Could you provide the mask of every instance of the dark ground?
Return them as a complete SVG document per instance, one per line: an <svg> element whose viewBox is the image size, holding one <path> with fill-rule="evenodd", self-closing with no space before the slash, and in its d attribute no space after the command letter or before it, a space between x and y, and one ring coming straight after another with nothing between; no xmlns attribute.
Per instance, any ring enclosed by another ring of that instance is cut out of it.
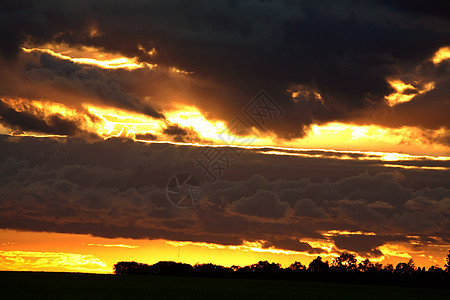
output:
<svg viewBox="0 0 450 300"><path fill-rule="evenodd" d="M210 299L214 300L223 299L362 299L450 299L450 291L446 290L367 285L301 281L263 280L211 278L161 276L105 275L94 274L23 272L0 272L0 299L144 299Z"/></svg>

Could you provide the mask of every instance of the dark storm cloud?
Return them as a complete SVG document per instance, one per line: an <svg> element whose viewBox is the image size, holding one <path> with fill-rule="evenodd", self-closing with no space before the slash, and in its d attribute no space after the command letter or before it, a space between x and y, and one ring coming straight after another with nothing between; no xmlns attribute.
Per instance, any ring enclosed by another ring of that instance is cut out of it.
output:
<svg viewBox="0 0 450 300"><path fill-rule="evenodd" d="M255 194L249 197L245 197L233 202L232 206L232 210L245 215L256 216L264 218L269 218L278 219L282 218L286 216L286 212L289 206L286 202L281 202L277 195L271 192L262 190L258 190Z"/></svg>
<svg viewBox="0 0 450 300"><path fill-rule="evenodd" d="M424 2L390 1L229 1L152 1L129 4L119 1L3 1L0 18L2 25L2 54L7 60L17 55L19 47L26 40L34 43L61 42L74 46L86 45L98 47L107 51L115 51L163 66L174 66L193 73L192 77L205 83L195 89L191 89L186 101L197 105L206 111L213 111L215 117L227 120L233 117L260 89L265 89L286 111L283 122L272 122L266 127L285 137L301 136L308 124L349 119L362 112L385 105L384 97L393 91L385 79L389 76L398 76L415 68L442 46L450 44L450 21L442 14L446 3L441 1ZM298 98L295 104L285 90L296 90L299 86L320 92L323 102ZM151 58L140 46L148 50L156 48L159 54ZM147 91L155 102L162 101L163 96Z"/></svg>
<svg viewBox="0 0 450 300"><path fill-rule="evenodd" d="M113 80L105 73L112 73L99 68L80 65L69 61L58 59L43 52L40 56L40 61L39 65L28 64L27 67L30 77L34 76L44 81L48 80L67 89L71 89L73 93L85 92L103 100L110 101L113 106L140 112L147 115L157 118L163 117L160 113L156 112L153 108L147 105L142 105L142 101L133 97L131 93L124 91L120 84L120 80ZM119 70L112 75L119 78L124 70Z"/></svg>
<svg viewBox="0 0 450 300"><path fill-rule="evenodd" d="M400 77L402 81L414 87L414 89L409 89L412 94L416 94L412 100L408 102L398 104L392 108L386 109L381 109L379 113L370 112L371 117L363 116L362 118L364 123L376 123L385 126L398 128L404 126L418 126L423 128L423 139L428 140L432 143L437 143L445 145L449 145L448 134L448 130L437 136L435 130L442 128L450 128L450 120L447 115L450 110L450 104L448 100L448 95L450 95L450 62L444 60L436 66L430 61L426 61L420 64L414 70L402 73ZM423 90L426 84L433 84L434 88L426 93L418 94L418 91ZM410 93L406 89L402 94L406 95Z"/></svg>
<svg viewBox="0 0 450 300"><path fill-rule="evenodd" d="M341 235L333 236L332 239L335 244L338 248L359 253L362 257L378 257L383 255L377 248L389 242L407 242L410 240L404 236L398 235L367 235L357 234L345 235Z"/></svg>
<svg viewBox="0 0 450 300"><path fill-rule="evenodd" d="M332 239L340 251L349 250L365 256L379 256L378 247L389 242L409 242L408 235L425 239L430 236L441 239L441 243L450 243L450 188L448 181L448 171L410 170L383 172L376 166L377 162L368 165L363 161L348 161L329 158L311 160L299 157L270 156L250 150L244 151L240 161L232 166L229 172L213 184L205 183L204 198L192 209L178 209L168 201L165 190L168 180L175 174L188 171L196 174L202 179L201 172L195 165L193 159L199 152L195 147L139 143L117 138L89 143L80 139L59 139L0 136L0 227L12 229L93 234L97 236L176 240L181 226L183 239L189 241L237 245L243 241L266 241L265 247L278 247L288 250L316 253L322 252L299 240L309 239ZM322 234L331 230L374 232L377 236L353 235L346 237L330 237ZM423 187L426 178L434 178L434 187ZM250 175L242 172L241 165L256 172ZM316 166L316 175L310 176L312 166Z"/></svg>
<svg viewBox="0 0 450 300"><path fill-rule="evenodd" d="M322 207L318 207L311 199L301 199L296 202L295 207L295 215L299 216L315 218L319 218L318 219L327 217L327 215L325 211Z"/></svg>
<svg viewBox="0 0 450 300"><path fill-rule="evenodd" d="M144 134L136 134L136 139L140 140L153 141L157 140L159 138L155 135L150 133L146 133Z"/></svg>
<svg viewBox="0 0 450 300"><path fill-rule="evenodd" d="M325 251L319 248L313 248L307 243L303 242L299 242L298 240L290 238L286 238L286 239L273 240L273 242L267 244L262 246L269 247L273 247L278 249L282 249L295 251L312 253L316 253L318 254L323 252Z"/></svg>

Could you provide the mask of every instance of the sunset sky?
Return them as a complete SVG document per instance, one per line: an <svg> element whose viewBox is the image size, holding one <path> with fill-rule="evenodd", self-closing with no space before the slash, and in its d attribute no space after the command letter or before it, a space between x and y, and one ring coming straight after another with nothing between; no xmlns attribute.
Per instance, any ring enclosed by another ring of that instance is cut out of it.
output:
<svg viewBox="0 0 450 300"><path fill-rule="evenodd" d="M396 264L413 258L417 266L443 265L450 246L450 23L446 1L273 1L251 0L182 1L176 0L122 1L3 0L0 5L0 270L57 271L111 273L114 262L132 260L149 264L168 259L193 264L249 265L264 259L287 266L297 260L306 264L319 255L329 261L345 251L354 253L359 260Z"/></svg>

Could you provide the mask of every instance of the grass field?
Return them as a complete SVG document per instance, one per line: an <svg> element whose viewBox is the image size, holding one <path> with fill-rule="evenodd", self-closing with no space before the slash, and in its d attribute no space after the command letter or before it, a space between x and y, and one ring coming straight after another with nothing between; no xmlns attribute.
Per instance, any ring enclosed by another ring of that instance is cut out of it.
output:
<svg viewBox="0 0 450 300"><path fill-rule="evenodd" d="M450 290L441 290L397 287L375 286L299 281L290 281L208 278L149 276L129 276L86 274L14 272L0 272L0 299L210 299L214 300L221 299L365 299L450 299Z"/></svg>

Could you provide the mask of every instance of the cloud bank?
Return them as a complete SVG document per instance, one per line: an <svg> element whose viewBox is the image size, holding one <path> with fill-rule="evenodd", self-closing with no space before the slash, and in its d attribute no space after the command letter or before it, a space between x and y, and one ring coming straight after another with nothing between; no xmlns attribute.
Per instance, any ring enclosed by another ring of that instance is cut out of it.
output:
<svg viewBox="0 0 450 300"><path fill-rule="evenodd" d="M122 139L112 139L91 143L78 139L60 139L1 136L2 158L0 165L0 226L4 228L37 231L90 234L94 236L178 240L178 228L182 228L184 240L229 245L241 245L243 241L265 241L265 246L314 254L328 251L305 241L312 240L332 241L335 245L333 252L348 250L364 256L381 256L380 246L394 242L417 243L416 247L425 249L430 239L441 245L450 245L450 188L447 171L385 168L382 161L349 161L326 157L313 159L262 154L252 150L244 151L240 160L214 183L204 182L204 195L197 206L190 209L181 209L174 206L166 197L166 184L173 175L180 172L191 172L204 179L201 169L195 167L194 158L199 153L197 147L138 143ZM344 232L360 232L350 236ZM342 233L329 235L334 231Z"/></svg>

